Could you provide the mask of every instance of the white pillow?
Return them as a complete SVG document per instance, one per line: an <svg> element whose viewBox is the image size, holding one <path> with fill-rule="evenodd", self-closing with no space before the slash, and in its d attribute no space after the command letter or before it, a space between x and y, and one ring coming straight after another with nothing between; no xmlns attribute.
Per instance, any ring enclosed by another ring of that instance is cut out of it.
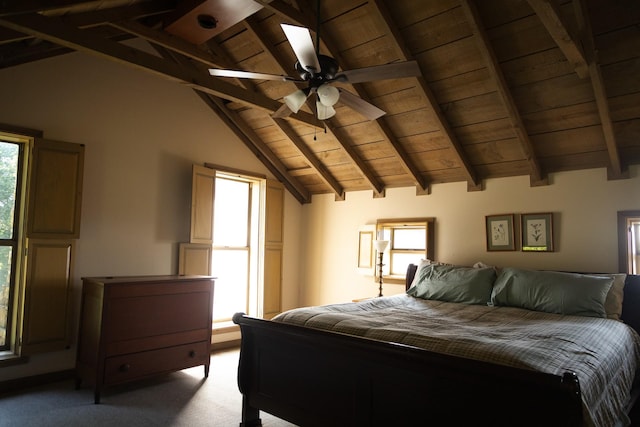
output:
<svg viewBox="0 0 640 427"><path fill-rule="evenodd" d="M626 273L613 273L611 274L593 274L597 276L611 277L614 279L611 287L606 297L605 304L605 310L608 319L621 320L622 309L624 290L624 286L626 279Z"/></svg>

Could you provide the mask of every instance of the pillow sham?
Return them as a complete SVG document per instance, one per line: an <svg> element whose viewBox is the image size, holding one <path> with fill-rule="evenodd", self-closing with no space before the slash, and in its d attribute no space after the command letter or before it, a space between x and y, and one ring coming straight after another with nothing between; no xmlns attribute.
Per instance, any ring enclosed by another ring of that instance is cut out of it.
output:
<svg viewBox="0 0 640 427"><path fill-rule="evenodd" d="M491 297L494 306L509 306L544 312L591 317L606 318L605 301L613 281L612 277L548 271L523 270L514 268L503 268L494 285Z"/></svg>
<svg viewBox="0 0 640 427"><path fill-rule="evenodd" d="M624 291L624 287L627 275L624 273L613 273L611 274L593 274L596 276L609 277L613 277L613 283L608 293L604 304L607 317L608 318L616 320L621 320L623 299Z"/></svg>
<svg viewBox="0 0 640 427"><path fill-rule="evenodd" d="M417 266L412 283L409 287L410 288L414 287L418 283L420 275L421 270L425 267L429 265L442 265L455 266L455 264L450 264L432 260L428 259L421 259L419 264ZM481 262L476 262L473 266L473 268L493 268L496 272L496 274L499 273L499 268L485 264Z"/></svg>
<svg viewBox="0 0 640 427"><path fill-rule="evenodd" d="M477 268L435 264L430 264L425 266L419 271L418 282L406 292L408 294L418 298L470 304L487 304L490 298L493 284L496 278L496 274L493 268Z"/></svg>

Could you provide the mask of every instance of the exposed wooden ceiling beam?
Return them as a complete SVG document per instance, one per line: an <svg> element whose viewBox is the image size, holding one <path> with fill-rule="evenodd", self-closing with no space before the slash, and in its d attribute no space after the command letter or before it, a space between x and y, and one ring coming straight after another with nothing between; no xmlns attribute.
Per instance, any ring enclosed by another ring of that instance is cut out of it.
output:
<svg viewBox="0 0 640 427"><path fill-rule="evenodd" d="M86 3L86 0L49 0L45 1L35 0L6 0L1 3L3 5L0 9L0 16L7 16L16 14L20 14L40 12L70 7L81 4Z"/></svg>
<svg viewBox="0 0 640 427"><path fill-rule="evenodd" d="M182 55L203 63L210 67L223 68L230 66L218 58L198 48L194 45L178 37L165 32L148 27L135 21L125 20L119 20L108 24L119 29L135 36L176 52Z"/></svg>
<svg viewBox="0 0 640 427"><path fill-rule="evenodd" d="M528 0L528 2L549 33L581 79L589 76L588 65L580 45L570 33L567 27L560 16L557 6L553 0Z"/></svg>
<svg viewBox="0 0 640 427"><path fill-rule="evenodd" d="M289 173L285 165L275 156L273 152L247 124L238 113L228 108L223 100L212 95L194 89L194 91L205 103L236 135L289 191L301 203L311 203L311 196L303 185ZM193 68L196 73L201 72L203 67L200 63L190 61L180 54L160 46L153 46L164 59L172 61L185 68Z"/></svg>
<svg viewBox="0 0 640 427"><path fill-rule="evenodd" d="M481 54L488 69L495 82L497 91L502 100L515 133L520 143L527 162L529 166L530 181L532 186L543 185L548 185L548 180L543 175L532 143L527 132L523 121L512 95L483 25L476 6L473 0L462 0L461 5L474 34Z"/></svg>
<svg viewBox="0 0 640 427"><path fill-rule="evenodd" d="M246 29L252 36L254 41L259 44L262 49L272 58L279 67L281 72L285 75L291 75L291 73L295 71L293 65L295 64L286 64L283 56L275 48L274 43L268 42L262 33L261 35L260 25L254 15L244 19L244 25ZM307 85L304 83L295 83L291 82L292 85L296 84L301 87Z"/></svg>
<svg viewBox="0 0 640 427"><path fill-rule="evenodd" d="M385 194L384 189L384 185L376 178L371 169L361 158L355 150L350 144L345 143L346 137L332 122L331 120L324 120L326 130L331 133L350 157L353 162L368 184L374 190L374 197L384 197Z"/></svg>
<svg viewBox="0 0 640 427"><path fill-rule="evenodd" d="M31 14L0 18L0 25L44 39L65 47L94 54L162 76L207 93L229 100L246 104L272 112L280 108L281 103L259 93L249 91L234 85L206 75L197 74L150 54L109 40L93 37L85 32L65 24L58 18L47 17L37 14ZM312 126L317 126L317 121L313 115L303 112L299 112L294 119L301 121Z"/></svg>
<svg viewBox="0 0 640 427"><path fill-rule="evenodd" d="M110 25L136 37L143 39L154 45L163 47L179 54L183 56L197 61L209 67L222 68L231 68L231 64L227 55L223 53L222 49L209 49L216 43L212 39L206 43L207 50L200 49L194 45L168 33L148 27L135 21L118 21L116 22L109 22ZM252 81L245 79L234 79L243 88L255 91L256 87ZM201 72L206 76L207 70L201 70Z"/></svg>
<svg viewBox="0 0 640 427"><path fill-rule="evenodd" d="M175 7L175 2L171 0L155 0L152 2L146 2L125 6L115 7L65 15L59 18L67 24L76 27L84 29L106 24L110 22L126 20L134 20L146 17L164 14L173 11ZM0 44L22 40L31 37L25 34L2 28L0 31Z"/></svg>
<svg viewBox="0 0 640 427"><path fill-rule="evenodd" d="M315 32L316 30L316 24L314 20L309 18L312 16L308 13L304 13L304 14L297 9L281 0L253 0L255 1L287 21L287 23L306 27Z"/></svg>
<svg viewBox="0 0 640 427"><path fill-rule="evenodd" d="M479 180L473 167L468 160L460 143L452 130L450 125L434 95L427 83L422 77L415 78L418 87L427 103L435 114L437 125L452 149L452 151L461 167L468 185L468 190L473 191L482 189L482 184ZM379 0L375 0L368 3L371 9L379 16L380 20L384 23L386 32L391 36L390 39L394 42L396 51L401 58L406 61L415 59L403 41L402 35L396 25L391 18L391 14L383 1Z"/></svg>
<svg viewBox="0 0 640 427"><path fill-rule="evenodd" d="M285 119L277 118L272 119L280 129L295 146L303 157L307 160L308 164L333 191L336 196L336 200L345 201L345 193L342 187L326 168L318 158L294 130L288 122Z"/></svg>
<svg viewBox="0 0 640 427"><path fill-rule="evenodd" d="M621 179L629 177L628 170L624 170L621 162L615 134L613 128L605 85L598 60L589 17L586 4L584 0L574 0L574 8L584 48L588 63L588 69L601 123L603 134L609 157L608 179Z"/></svg>
<svg viewBox="0 0 640 427"><path fill-rule="evenodd" d="M302 184L291 175L288 172L285 166L262 141L258 135L248 126L236 112L226 107L221 99L203 93L199 95L225 122L229 127L262 162L274 175L291 193L300 203L311 203L311 195Z"/></svg>

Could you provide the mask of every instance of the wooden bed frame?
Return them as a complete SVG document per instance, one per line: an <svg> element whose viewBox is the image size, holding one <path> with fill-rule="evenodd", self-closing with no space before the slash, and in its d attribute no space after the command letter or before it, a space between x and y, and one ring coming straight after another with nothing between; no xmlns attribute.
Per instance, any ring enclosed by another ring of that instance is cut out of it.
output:
<svg viewBox="0 0 640 427"><path fill-rule="evenodd" d="M238 375L238 386L243 395L242 427L262 426L258 411L264 411L300 426L378 426L401 425L466 426L475 425L510 426L580 426L582 418L580 388L577 376L570 371L559 376L440 354L409 346L257 319L238 313L232 320L240 325L242 337ZM637 331L640 326L640 312L636 308L640 302L640 276L628 275L623 303L623 319ZM408 288L415 273L416 266L410 266L406 278Z"/></svg>

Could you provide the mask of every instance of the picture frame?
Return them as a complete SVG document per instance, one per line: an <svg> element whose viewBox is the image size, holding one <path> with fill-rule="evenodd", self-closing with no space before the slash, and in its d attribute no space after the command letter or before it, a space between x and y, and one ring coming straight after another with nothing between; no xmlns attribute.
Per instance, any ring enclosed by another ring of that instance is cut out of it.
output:
<svg viewBox="0 0 640 427"><path fill-rule="evenodd" d="M554 251L553 232L553 213L529 213L521 215L522 245L521 250L524 252L550 252Z"/></svg>
<svg viewBox="0 0 640 427"><path fill-rule="evenodd" d="M360 231L359 234L358 261L358 268L373 268L373 249L374 231Z"/></svg>
<svg viewBox="0 0 640 427"><path fill-rule="evenodd" d="M486 247L487 251L512 251L516 250L515 233L514 227L515 219L515 214L502 214L500 215L488 215L485 217L486 229Z"/></svg>

